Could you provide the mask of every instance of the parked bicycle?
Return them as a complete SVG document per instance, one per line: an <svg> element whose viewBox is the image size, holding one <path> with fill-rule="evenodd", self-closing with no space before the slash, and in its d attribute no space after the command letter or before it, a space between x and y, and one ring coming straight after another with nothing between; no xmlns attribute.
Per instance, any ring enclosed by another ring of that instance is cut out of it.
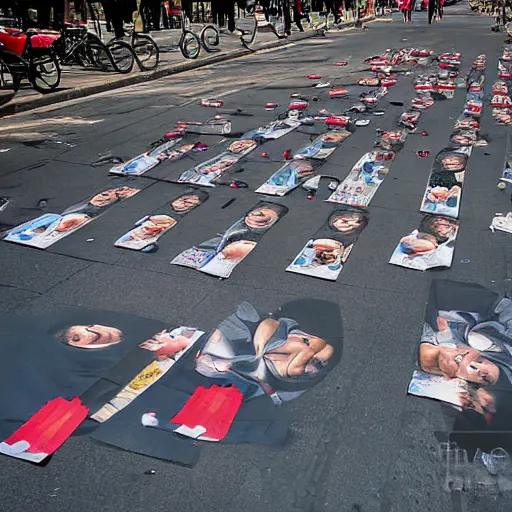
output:
<svg viewBox="0 0 512 512"><path fill-rule="evenodd" d="M137 21L134 23L133 29L129 30L125 30L125 36L111 39L105 46L111 50L113 46L118 52L121 47L126 50L127 44L130 49L134 60L141 71L149 71L155 69L159 63L160 52L158 46L152 37L148 34L142 33L136 30ZM99 14L93 5L89 0L87 4L89 9L95 32L98 38L102 41L102 33L101 24L99 20ZM140 6L137 15L137 20L141 17Z"/></svg>
<svg viewBox="0 0 512 512"><path fill-rule="evenodd" d="M245 12L247 17L252 17L254 21L250 30L241 30L242 33L240 39L243 46L250 50L254 50L254 46L257 38L258 33L273 33L277 38L282 39L288 37L291 33L291 0L271 0L263 6L258 0L249 0L246 5Z"/></svg>
<svg viewBox="0 0 512 512"><path fill-rule="evenodd" d="M60 85L61 75L61 70L55 49L55 43L60 35L49 33L45 34L29 31L25 33L17 29L7 28L0 28L0 89L14 92L1 95L8 98L10 94L14 95L18 89L22 80L27 79L34 89L43 94L54 91Z"/></svg>
<svg viewBox="0 0 512 512"><path fill-rule="evenodd" d="M57 52L62 65L72 65L77 64L83 67L96 67L103 71L114 71L125 74L130 72L133 68L135 59L134 54L129 44L124 41L118 40L113 40L106 44L95 34L89 31L85 25L77 24L66 24L61 32L61 36L56 45Z"/></svg>
<svg viewBox="0 0 512 512"><path fill-rule="evenodd" d="M180 20L181 34L177 43L159 47L161 52L166 52L179 50L186 59L198 59L201 49L201 41L198 35L193 32L190 28L190 22L184 10L180 10Z"/></svg>

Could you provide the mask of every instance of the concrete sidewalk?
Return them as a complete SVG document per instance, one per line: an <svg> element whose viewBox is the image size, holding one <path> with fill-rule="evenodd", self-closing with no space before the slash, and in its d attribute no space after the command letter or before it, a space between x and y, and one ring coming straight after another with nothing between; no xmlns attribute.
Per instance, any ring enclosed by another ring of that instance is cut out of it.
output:
<svg viewBox="0 0 512 512"><path fill-rule="evenodd" d="M135 63L133 71L127 74L112 73L72 66L63 67L62 74L61 87L56 92L43 95L34 90L29 84L23 85L14 100L0 108L0 117L52 104L156 79L182 72L237 58L252 53L243 47L238 36L222 33L220 37L219 52L207 53L202 47L200 55L196 60L188 60L183 57L177 45L179 40L180 30L163 30L152 34L158 45L165 49L160 55L160 65L156 70L148 72L141 72ZM293 31L291 36L285 39L278 39L272 34L266 33L258 34L257 45L257 51L283 46L308 38L318 36L315 30L307 30L303 32ZM336 32L356 27L354 22L346 22L330 30ZM360 20L364 22L374 21L375 17L371 16ZM171 50L173 46L177 47Z"/></svg>

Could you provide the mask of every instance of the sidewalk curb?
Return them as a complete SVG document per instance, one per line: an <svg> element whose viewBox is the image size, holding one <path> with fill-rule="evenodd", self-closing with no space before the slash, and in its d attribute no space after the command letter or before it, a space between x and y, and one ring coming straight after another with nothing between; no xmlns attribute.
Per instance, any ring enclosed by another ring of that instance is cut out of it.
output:
<svg viewBox="0 0 512 512"><path fill-rule="evenodd" d="M279 40L266 44L254 51L243 48L227 53L221 53L200 60L186 61L182 63L168 65L151 72L141 72L120 78L114 81L74 88L28 99L24 101L9 103L0 108L0 118L4 116L23 112L37 108L84 97L128 86L159 79L168 76L204 67L221 62L226 62L234 59L252 54L256 54L262 51L282 46L318 36L319 35L312 31L294 38ZM355 22L343 23L342 30L355 27ZM375 20L375 15L364 18L360 22L369 22Z"/></svg>

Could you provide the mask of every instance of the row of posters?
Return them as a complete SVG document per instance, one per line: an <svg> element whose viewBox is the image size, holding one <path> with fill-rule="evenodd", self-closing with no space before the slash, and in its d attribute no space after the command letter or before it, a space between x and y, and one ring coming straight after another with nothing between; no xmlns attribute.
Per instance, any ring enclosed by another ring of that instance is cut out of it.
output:
<svg viewBox="0 0 512 512"><path fill-rule="evenodd" d="M434 159L427 187L421 205L421 210L424 214L417 229L402 238L391 256L389 263L411 269L424 271L429 269L443 267L449 268L452 264L455 242L459 227L458 220L462 190L467 162L478 137L480 110L477 115L466 113L469 105L481 104L483 97L482 87L485 65L485 56L479 56L473 63L469 77L472 81L468 84L468 88L463 115L457 119L454 130L450 138L453 146L441 150Z"/></svg>
<svg viewBox="0 0 512 512"><path fill-rule="evenodd" d="M208 187L214 187L216 181L251 152L258 148L258 142L277 139L296 129L301 123L293 118L275 121L244 134L241 138L230 143L223 152L198 164L187 170L177 175L171 175L170 181ZM109 173L122 175L141 176L163 162L175 161L194 150L200 150L204 147L201 143L189 144L183 143L183 133L179 131L171 134L173 137L169 140L164 139L151 150L140 155L125 163L112 167ZM189 123L185 123L189 128L185 131L190 131Z"/></svg>
<svg viewBox="0 0 512 512"><path fill-rule="evenodd" d="M174 137L169 140L162 140L151 150L123 164L114 166L109 172L117 176L112 183L116 185L100 191L59 213L47 213L7 231L3 236L3 240L33 247L45 249L94 220L115 204L138 193L145 185L135 179L165 161L172 161L201 146L198 144L182 144L182 137ZM214 186L214 181L220 177L229 169L258 146L257 140L276 139L290 132L301 124L297 121L287 119L283 121L276 121L245 134L242 138L230 143L224 152L201 163L177 177L174 181L185 184L189 183L200 186ZM204 202L208 197L208 193L192 190L184 193L170 201L170 209L166 212L159 212L146 216L137 222L134 228L116 241L115 246L137 250L141 250L157 241L162 234L169 230L187 213Z"/></svg>

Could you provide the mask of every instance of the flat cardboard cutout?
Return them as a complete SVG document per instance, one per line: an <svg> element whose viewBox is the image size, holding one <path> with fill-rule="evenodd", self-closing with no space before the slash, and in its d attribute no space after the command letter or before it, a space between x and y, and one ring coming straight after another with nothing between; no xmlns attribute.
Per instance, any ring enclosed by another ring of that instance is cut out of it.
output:
<svg viewBox="0 0 512 512"><path fill-rule="evenodd" d="M494 232L495 229L509 233L512 233L512 212L510 212L505 215L501 214L496 214L491 223L490 229Z"/></svg>
<svg viewBox="0 0 512 512"><path fill-rule="evenodd" d="M193 189L189 189L170 201L169 207L160 213L148 215L139 220L134 226L137 226L121 237L115 242L115 246L140 251L156 243L164 234L175 226L185 215L205 202L209 196L205 191Z"/></svg>
<svg viewBox="0 0 512 512"><path fill-rule="evenodd" d="M401 239L398 245L392 255L389 263L400 266L423 271L434 268L442 267L449 268L452 262L454 250L454 243L457 235L459 223L453 218L435 215L424 215L418 228L411 233Z"/></svg>
<svg viewBox="0 0 512 512"><path fill-rule="evenodd" d="M459 213L461 194L468 157L471 153L471 146L456 148L447 148L440 151L436 156L421 206L421 211L427 213L432 213L457 218Z"/></svg>
<svg viewBox="0 0 512 512"><path fill-rule="evenodd" d="M165 323L128 314L77 308L71 308L40 315L27 315L2 320L0 370L0 384L10 392L0 394L0 440L6 439L27 421L48 402L59 397L80 397L83 405L89 408L93 413L131 381L136 374L156 358L155 352L138 346L166 328Z"/></svg>
<svg viewBox="0 0 512 512"><path fill-rule="evenodd" d="M254 192L262 194L276 196L283 196L299 186L314 174L315 170L311 164L305 160L293 160L286 163L263 184Z"/></svg>
<svg viewBox="0 0 512 512"><path fill-rule="evenodd" d="M188 183L202 186L215 187L215 181L223 175L243 158L257 147L257 142L251 139L239 139L230 144L227 150L218 155L195 166L191 169L182 173L176 181L178 183Z"/></svg>
<svg viewBox="0 0 512 512"><path fill-rule="evenodd" d="M292 119L286 119L274 121L264 126L248 132L244 134L243 139L249 139L254 140L258 139L269 140L274 140L280 138L285 135L298 128L301 124L300 122Z"/></svg>
<svg viewBox="0 0 512 512"><path fill-rule="evenodd" d="M110 169L110 174L132 176L141 176L161 163L165 161L173 161L178 159L194 150L197 144L182 144L183 138L179 137L170 140L132 159L125 163L115 166Z"/></svg>
<svg viewBox="0 0 512 512"><path fill-rule="evenodd" d="M346 206L338 208L331 213L323 227L307 243L291 264L287 267L286 271L310 276L328 280L335 281L342 269L358 237L369 222L369 213L363 209Z"/></svg>
<svg viewBox="0 0 512 512"><path fill-rule="evenodd" d="M360 207L367 207L382 182L389 171L390 165L395 156L393 152L387 151L373 151L364 155L355 165L347 177L336 189L326 201L330 202Z"/></svg>
<svg viewBox="0 0 512 512"><path fill-rule="evenodd" d="M408 388L409 394L440 400L455 407L459 412L456 416L456 422L465 423L465 430L480 434L484 432L510 431L512 395L512 301L507 297L501 297L479 285L445 280L434 280L431 286L424 326L417 353L417 369Z"/></svg>
<svg viewBox="0 0 512 512"><path fill-rule="evenodd" d="M344 129L340 130L330 131L317 137L313 142L296 151L293 156L294 159L304 159L306 158L320 160L326 160L345 139L351 135L351 131Z"/></svg>
<svg viewBox="0 0 512 512"><path fill-rule="evenodd" d="M83 201L68 208L61 214L48 213L30 221L24 223L8 231L2 238L7 241L29 246L45 249L94 220L115 204L133 196L141 190L142 186L130 181L126 186L121 185L104 190L87 198Z"/></svg>
<svg viewBox="0 0 512 512"><path fill-rule="evenodd" d="M339 305L323 300L298 299L284 304L270 314L263 314L247 303L240 304L232 315L221 322L215 330L201 337L173 366L138 397L92 432L92 438L119 448L191 466L198 462L199 448L189 439L174 433L178 425L169 421L181 411L200 387L210 389L214 386L235 386L243 395L244 399L222 443L254 443L272 446L281 446L285 443L289 425L286 406L276 407L318 385L339 362L342 352L343 328ZM193 410L195 420L208 428L218 416L203 406ZM154 421L140 421L149 414Z"/></svg>
<svg viewBox="0 0 512 512"><path fill-rule="evenodd" d="M171 264L192 268L204 273L219 277L228 278L234 269L256 246L262 236L288 212L287 207L274 203L261 201L234 224L222 235L206 241L183 252L172 260Z"/></svg>

